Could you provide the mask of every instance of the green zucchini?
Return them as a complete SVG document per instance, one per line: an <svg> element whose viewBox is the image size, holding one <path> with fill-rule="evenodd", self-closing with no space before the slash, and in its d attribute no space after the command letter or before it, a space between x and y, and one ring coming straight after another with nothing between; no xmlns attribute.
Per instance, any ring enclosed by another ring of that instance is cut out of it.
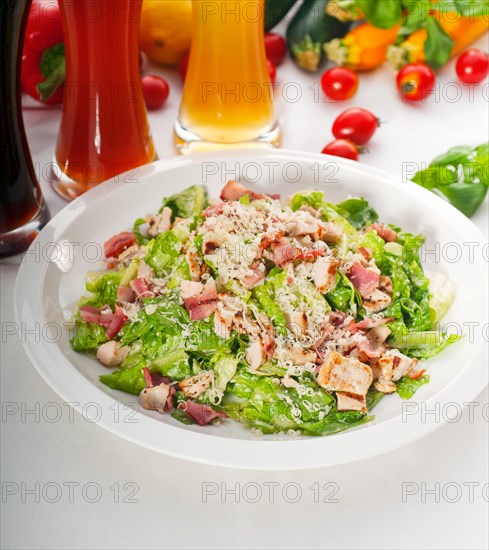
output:
<svg viewBox="0 0 489 550"><path fill-rule="evenodd" d="M269 31L279 23L287 14L293 6L298 0L265 0L265 31Z"/></svg>
<svg viewBox="0 0 489 550"><path fill-rule="evenodd" d="M330 0L305 0L288 26L287 33L287 41L292 57L297 65L303 69L313 72L317 70L323 58L323 44L335 38L340 38L346 35L351 24L350 22L343 22L327 14L325 10Z"/></svg>

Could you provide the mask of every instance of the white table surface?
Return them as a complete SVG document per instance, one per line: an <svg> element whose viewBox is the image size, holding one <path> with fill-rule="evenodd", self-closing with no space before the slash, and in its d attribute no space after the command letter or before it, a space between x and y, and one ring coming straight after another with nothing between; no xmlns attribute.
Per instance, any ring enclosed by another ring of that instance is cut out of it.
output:
<svg viewBox="0 0 489 550"><path fill-rule="evenodd" d="M27 358L18 335L10 335L14 319L12 295L19 259L4 261L0 268L2 338L1 349L1 548L340 548L344 549L423 548L489 548L489 415L487 390L477 397L472 419L466 409L461 419L406 447L375 458L335 467L298 472L266 473L217 468L166 457L119 439L75 413L45 384ZM360 161L403 177L403 163L424 163L456 144L479 144L488 139L489 83L474 89L473 94L456 83L453 61L439 73L439 94L420 106L404 105L397 97L392 73L387 67L361 77L360 93L349 103L333 104L314 102L318 76L304 74L287 61L278 71L280 82L301 90L302 98L295 103L283 101L280 88L276 94L286 148L318 152L331 139L330 128L335 116L346 107L356 105L370 109L385 122ZM59 109L26 108L25 120L30 147L41 174L52 158L60 116ZM178 108L181 84L175 71L162 69L173 90L165 108L149 117L159 156L163 159L173 154L171 128ZM53 215L65 205L42 175L43 190ZM488 236L488 200L472 220ZM479 40L477 46L487 50L487 36Z"/></svg>

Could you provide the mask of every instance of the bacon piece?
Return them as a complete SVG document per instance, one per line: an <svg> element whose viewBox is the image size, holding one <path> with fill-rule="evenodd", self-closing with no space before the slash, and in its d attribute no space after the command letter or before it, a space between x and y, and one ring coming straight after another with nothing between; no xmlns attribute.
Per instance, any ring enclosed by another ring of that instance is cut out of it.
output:
<svg viewBox="0 0 489 550"><path fill-rule="evenodd" d="M397 232L384 224L379 223L375 223L368 227L367 230L373 230L377 232L378 236L382 238L385 242L396 242L398 237Z"/></svg>
<svg viewBox="0 0 489 550"><path fill-rule="evenodd" d="M121 308L116 307L116 310L113 316L112 322L108 328L106 333L108 338L112 340L119 332L126 322L128 318L124 312Z"/></svg>
<svg viewBox="0 0 489 550"><path fill-rule="evenodd" d="M251 201L262 199L272 199L276 200L280 199L280 195L269 195L255 192L247 188L240 183L233 180L229 180L224 187L221 192L220 198L224 201L233 201L238 200L245 195L249 195Z"/></svg>
<svg viewBox="0 0 489 550"><path fill-rule="evenodd" d="M276 244L272 244L273 261L277 267L283 267L295 259L300 251L290 243L288 241L282 240Z"/></svg>
<svg viewBox="0 0 489 550"><path fill-rule="evenodd" d="M270 234L266 233L262 235L259 245L259 249L261 250L265 250L274 244L275 244L279 243L284 235L284 231L279 231L274 234Z"/></svg>
<svg viewBox="0 0 489 550"><path fill-rule="evenodd" d="M316 249L311 249L303 251L300 252L295 258L296 261L306 261L311 259L315 259L319 257L323 257L325 255L325 251L324 249L314 248Z"/></svg>
<svg viewBox="0 0 489 550"><path fill-rule="evenodd" d="M262 341L262 345L266 355L269 359L272 359L274 355L276 348L276 344L275 340L272 335L271 335L267 333L263 335Z"/></svg>
<svg viewBox="0 0 489 550"><path fill-rule="evenodd" d="M201 426L205 426L217 418L227 418L228 416L223 412L217 411L208 405L196 403L191 400L180 403L178 406L178 408L186 412L195 422Z"/></svg>
<svg viewBox="0 0 489 550"><path fill-rule="evenodd" d="M367 247L361 246L359 247L358 247L356 252L362 256L368 262L372 259L373 255L373 254L372 250Z"/></svg>
<svg viewBox="0 0 489 550"><path fill-rule="evenodd" d="M426 373L426 369L423 369L419 370L412 370L409 375L410 378L414 380L418 379Z"/></svg>
<svg viewBox="0 0 489 550"><path fill-rule="evenodd" d="M375 342L365 339L357 345L357 349L359 354L359 358L361 362L368 363L372 363L380 359L385 352L385 348L381 345Z"/></svg>
<svg viewBox="0 0 489 550"><path fill-rule="evenodd" d="M104 243L104 254L106 258L110 258L117 257L126 249L136 243L136 238L133 232L123 232L113 236Z"/></svg>
<svg viewBox="0 0 489 550"><path fill-rule="evenodd" d="M202 283L191 281L181 281L180 292L186 309L189 314L192 321L204 319L208 317L217 310L217 292L214 279L210 278L204 286Z"/></svg>
<svg viewBox="0 0 489 550"><path fill-rule="evenodd" d="M150 387L149 388L154 386L152 379L151 373L147 367L146 367L142 369L142 370L146 385L146 387Z"/></svg>
<svg viewBox="0 0 489 550"><path fill-rule="evenodd" d="M380 275L362 266L359 262L355 262L348 271L347 276L355 287L363 297L367 296L373 292L374 290L378 288L380 281Z"/></svg>
<svg viewBox="0 0 489 550"><path fill-rule="evenodd" d="M172 412L174 408L173 396L177 393L176 392L175 386L171 385L170 388L169 394L166 403L165 408L168 412Z"/></svg>
<svg viewBox="0 0 489 550"><path fill-rule="evenodd" d="M215 205L209 206L202 212L202 216L207 218L212 216L215 215L219 215L223 213L223 208L226 203L225 202L221 202Z"/></svg>
<svg viewBox="0 0 489 550"><path fill-rule="evenodd" d="M331 312L328 317L329 322L335 326L337 326L341 325L344 321L346 317L346 313L342 311L338 310L338 311Z"/></svg>
<svg viewBox="0 0 489 550"><path fill-rule="evenodd" d="M395 320L395 317L391 317L375 319L367 317L362 320L349 326L348 329L352 334L360 330L368 330L373 328L380 327L386 324Z"/></svg>
<svg viewBox="0 0 489 550"><path fill-rule="evenodd" d="M109 306L106 305L101 308L96 308L92 306L83 306L79 308L80 314L83 320L88 323L94 323L107 328L111 326L113 314Z"/></svg>
<svg viewBox="0 0 489 550"><path fill-rule="evenodd" d="M134 291L128 286L119 286L117 290L117 297L119 302L122 303L132 303L136 300L136 295Z"/></svg>
<svg viewBox="0 0 489 550"><path fill-rule="evenodd" d="M155 296L154 293L150 290L148 281L142 277L138 277L130 282L131 289L136 293L138 299L143 299Z"/></svg>

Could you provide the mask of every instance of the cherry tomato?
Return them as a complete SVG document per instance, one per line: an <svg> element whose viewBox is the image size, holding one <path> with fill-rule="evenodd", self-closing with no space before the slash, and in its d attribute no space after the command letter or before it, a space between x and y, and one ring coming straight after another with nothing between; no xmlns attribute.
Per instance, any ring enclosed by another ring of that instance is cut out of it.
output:
<svg viewBox="0 0 489 550"><path fill-rule="evenodd" d="M436 79L435 74L431 68L427 65L422 63L416 64L407 64L398 72L396 80L397 82L397 87L402 98L407 101L423 101L435 87Z"/></svg>
<svg viewBox="0 0 489 550"><path fill-rule="evenodd" d="M335 67L326 71L321 78L321 86L325 95L332 100L341 101L351 98L356 94L359 82L357 74L353 71L349 69L341 67Z"/></svg>
<svg viewBox="0 0 489 550"><path fill-rule="evenodd" d="M277 73L275 65L273 64L271 60L267 59L267 66L271 82L274 83L276 80L276 73Z"/></svg>
<svg viewBox="0 0 489 550"><path fill-rule="evenodd" d="M178 68L179 73L182 80L183 81L185 81L186 75L188 69L189 61L189 54L187 54L181 61Z"/></svg>
<svg viewBox="0 0 489 550"><path fill-rule="evenodd" d="M154 75L143 76L141 80L142 87L145 103L148 110L156 110L161 108L168 98L170 90L168 84L164 78Z"/></svg>
<svg viewBox="0 0 489 550"><path fill-rule="evenodd" d="M374 134L379 125L379 119L369 111L361 108L351 108L340 114L333 123L332 132L335 138L340 139L346 139L357 145L364 145L368 143Z"/></svg>
<svg viewBox="0 0 489 550"><path fill-rule="evenodd" d="M472 84L479 83L486 78L489 72L489 55L482 51L477 49L468 49L458 57L456 65L456 71L459 78L463 82Z"/></svg>
<svg viewBox="0 0 489 550"><path fill-rule="evenodd" d="M265 33L265 42L266 56L275 66L280 65L284 58L287 52L287 46L285 40L282 36L275 33Z"/></svg>
<svg viewBox="0 0 489 550"><path fill-rule="evenodd" d="M359 157L359 150L357 146L349 140L343 139L337 139L327 145L323 148L322 153L340 157L352 160L357 161Z"/></svg>

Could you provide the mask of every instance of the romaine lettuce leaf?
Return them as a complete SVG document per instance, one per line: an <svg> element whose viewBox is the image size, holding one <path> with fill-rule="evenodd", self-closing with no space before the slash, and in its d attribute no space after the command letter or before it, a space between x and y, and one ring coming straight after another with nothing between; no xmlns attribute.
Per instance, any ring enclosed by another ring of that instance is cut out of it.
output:
<svg viewBox="0 0 489 550"><path fill-rule="evenodd" d="M139 313L136 321L127 324L122 328L120 333L122 345L127 345L147 336L150 339L160 334L167 336L176 335L181 335L184 327L190 325L190 319L185 309L177 303L177 297L170 295L160 298L152 298L145 300L145 305L156 305L158 306L155 312L150 314L143 310Z"/></svg>
<svg viewBox="0 0 489 550"><path fill-rule="evenodd" d="M356 304L361 305L361 298L360 296L351 282L346 276L339 272L337 276L338 281L336 287L330 292L325 295L326 299L331 306L336 310L346 311L347 310L353 310Z"/></svg>
<svg viewBox="0 0 489 550"><path fill-rule="evenodd" d="M235 339L233 335L228 339L222 338L215 333L213 326L213 317L208 319L192 322L187 329L185 339L185 348L191 355L200 359L208 360L217 354L224 353L230 353L234 345Z"/></svg>
<svg viewBox="0 0 489 550"><path fill-rule="evenodd" d="M462 338L455 334L449 335L439 331L425 331L423 332L412 332L405 334L399 334L389 340L389 344L411 357L415 357L421 359L427 359L437 355L449 345L460 340Z"/></svg>
<svg viewBox="0 0 489 550"><path fill-rule="evenodd" d="M378 221L378 214L368 203L364 198L350 198L336 205L335 208L338 212L341 215L349 221L351 225L357 229L364 228L377 221Z"/></svg>
<svg viewBox="0 0 489 550"><path fill-rule="evenodd" d="M448 310L453 301L455 294L455 287L447 277L440 273L425 273L429 280L429 285L430 295L429 305L434 324L441 320Z"/></svg>
<svg viewBox="0 0 489 550"><path fill-rule="evenodd" d="M118 390L135 395L139 395L142 390L146 387L146 383L144 377L141 367L137 366L130 369L116 371L109 374L100 376L100 381L112 389Z"/></svg>
<svg viewBox="0 0 489 550"><path fill-rule="evenodd" d="M271 377L261 377L258 381L248 374L241 372L233 379L232 392L236 395L247 395L247 400L240 403L228 403L225 410L233 418L249 426L259 429L264 433L276 433L282 431L302 429L312 432L323 430L328 430L326 416L335 412L336 403L334 397L320 388L312 379L304 378L300 380L301 384L309 389L307 399L294 388L286 388L276 385Z"/></svg>
<svg viewBox="0 0 489 550"><path fill-rule="evenodd" d="M309 422L305 423L300 427L306 435L315 436L321 436L330 435L336 433L361 425L374 419L374 416L370 416L361 412L355 411L346 411L344 412L336 412L326 416L322 420L315 422Z"/></svg>
<svg viewBox="0 0 489 550"><path fill-rule="evenodd" d="M416 379L412 379L409 377L405 377L398 381L396 385L397 387L396 393L403 399L411 399L419 388L424 385L429 383L430 379L431 378L427 375L420 377Z"/></svg>
<svg viewBox="0 0 489 550"><path fill-rule="evenodd" d="M285 285L286 275L285 271L274 268L270 272L262 285L255 287L252 292L252 299L258 306L271 320L278 334L287 335L286 319L284 314L276 302L275 295L278 289Z"/></svg>
<svg viewBox="0 0 489 550"><path fill-rule="evenodd" d="M310 190L311 191L306 191L293 195L289 202L290 207L293 211L297 211L304 205L310 206L316 210L322 207L324 200L324 194L322 191Z"/></svg>
<svg viewBox="0 0 489 550"><path fill-rule="evenodd" d="M113 309L115 305L118 301L117 296L117 289L124 275L124 271L113 272L89 273L87 282L86 283L86 290L94 295L82 300L83 305L90 305L94 307L102 307L107 304Z"/></svg>
<svg viewBox="0 0 489 550"><path fill-rule="evenodd" d="M149 243L148 248L148 253L144 261L153 269L157 277L164 277L172 273L178 281L182 279L190 280L190 275L189 268L184 256L180 254L182 247L182 243L172 231L165 231L157 236L154 240Z"/></svg>
<svg viewBox="0 0 489 550"><path fill-rule="evenodd" d="M75 326L75 333L71 341L72 348L77 352L81 352L91 350L96 350L102 344L108 341L105 328L93 323L87 323L78 319Z"/></svg>
<svg viewBox="0 0 489 550"><path fill-rule="evenodd" d="M187 218L200 215L206 206L207 202L206 192L203 186L196 185L191 187L190 187L180 193L176 194L164 199L160 211L161 212L165 206L170 208L172 212L173 221L176 217Z"/></svg>
<svg viewBox="0 0 489 550"><path fill-rule="evenodd" d="M317 210L321 209L324 221L332 221L341 228L346 235L351 239L357 238L357 232L355 228L346 218L343 214L348 214L349 212L345 209L341 211L333 204L326 201L324 197L324 193L320 191L311 190L295 194L289 201L290 206L293 211L299 210L304 205L311 206Z"/></svg>

